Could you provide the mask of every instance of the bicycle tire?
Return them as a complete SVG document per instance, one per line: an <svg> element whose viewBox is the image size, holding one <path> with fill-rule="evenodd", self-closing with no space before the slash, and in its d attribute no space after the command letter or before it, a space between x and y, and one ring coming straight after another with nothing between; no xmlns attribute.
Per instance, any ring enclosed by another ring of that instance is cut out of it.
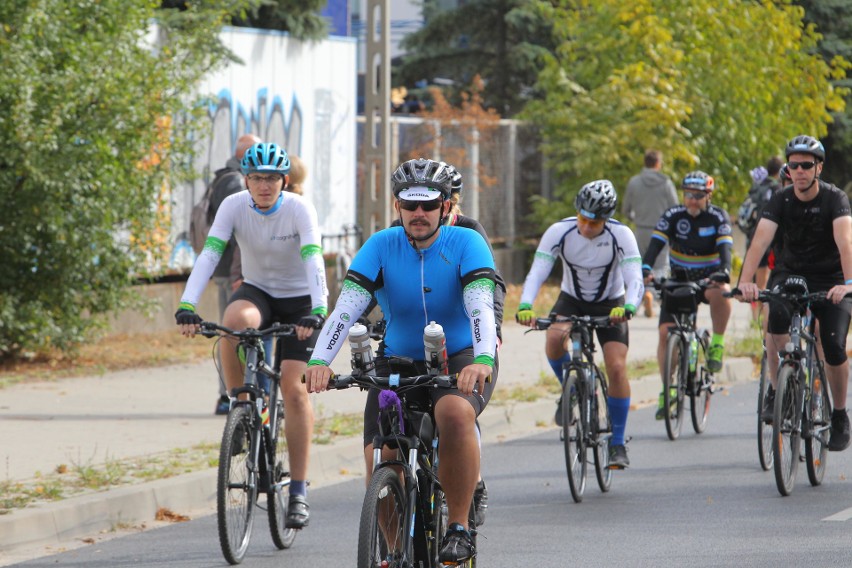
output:
<svg viewBox="0 0 852 568"><path fill-rule="evenodd" d="M476 524L476 518L475 503L471 501L468 518L468 529L470 534L474 552L472 557L460 565L464 568L476 568L478 551L477 546L477 540L478 528Z"/></svg>
<svg viewBox="0 0 852 568"><path fill-rule="evenodd" d="M274 545L281 550L291 547L297 534L297 529L286 529L286 520L288 513L290 476L288 465L288 456L285 432L284 410L280 397L276 402L275 424L271 424L270 432L278 432L271 440L273 458L271 482L267 497L267 509L270 533Z"/></svg>
<svg viewBox="0 0 852 568"><path fill-rule="evenodd" d="M249 468L248 459L253 437L258 434L251 427L251 409L243 404L233 407L227 418L220 450L217 484L217 519L220 545L225 558L232 566L242 562L249 544L254 516L254 507L257 495L257 480Z"/></svg>
<svg viewBox="0 0 852 568"><path fill-rule="evenodd" d="M773 454L772 447L773 435L771 426L765 422L761 417L764 401L769 383L766 352L765 351L761 359L759 384L759 388L757 400L757 436L759 460L761 468L765 471L769 471L773 466Z"/></svg>
<svg viewBox="0 0 852 568"><path fill-rule="evenodd" d="M828 455L828 436L831 423L832 405L828 393L823 369L818 365L814 365L810 372L818 374L813 379L813 386L807 406L807 422L810 426L810 434L805 446L806 465L809 481L812 486L819 486L823 481Z"/></svg>
<svg viewBox="0 0 852 568"><path fill-rule="evenodd" d="M400 567L404 555L411 561L410 541L405 536L405 522L407 518L405 494L397 472L390 467L381 467L373 473L364 499L360 518L357 563L357 568L374 568L381 565L385 560L391 567Z"/></svg>
<svg viewBox="0 0 852 568"><path fill-rule="evenodd" d="M440 487L435 487L432 501L433 505L434 525L434 537L428 542L432 542L432 549L430 556L431 566L437 568L441 566L439 559L440 552L443 542L443 538L449 525L448 518L448 513L445 496Z"/></svg>
<svg viewBox="0 0 852 568"><path fill-rule="evenodd" d="M688 369L686 365L686 354L684 350L684 343L682 337L677 334L669 334L667 340L664 364L663 381L664 417L667 435L671 441L677 440L682 430L683 421L684 389L686 373ZM675 396L674 402L671 397ZM674 412L670 411L674 407Z"/></svg>
<svg viewBox="0 0 852 568"><path fill-rule="evenodd" d="M698 348L699 350L697 368L689 393L690 399L690 411L693 428L696 434L702 434L706 429L710 407L712 393L711 389L712 385L709 372L706 370L707 346L706 339L702 338L698 342Z"/></svg>
<svg viewBox="0 0 852 568"><path fill-rule="evenodd" d="M610 491L613 471L609 467L609 445L612 429L611 418L609 413L607 397L607 388L604 375L596 367L595 372L595 409L591 423L592 437L594 441L594 462L596 477L600 490L605 493Z"/></svg>
<svg viewBox="0 0 852 568"><path fill-rule="evenodd" d="M563 425L563 441L568 481L573 500L578 503L582 501L586 482L586 470L585 431L581 409L582 400L585 395L583 386L585 382L584 372L580 369L570 369L563 385L562 403Z"/></svg>
<svg viewBox="0 0 852 568"><path fill-rule="evenodd" d="M773 422L773 457L776 485L782 496L790 496L794 486L799 459L800 436L798 431L801 418L797 383L796 376L798 369L783 362L778 374Z"/></svg>

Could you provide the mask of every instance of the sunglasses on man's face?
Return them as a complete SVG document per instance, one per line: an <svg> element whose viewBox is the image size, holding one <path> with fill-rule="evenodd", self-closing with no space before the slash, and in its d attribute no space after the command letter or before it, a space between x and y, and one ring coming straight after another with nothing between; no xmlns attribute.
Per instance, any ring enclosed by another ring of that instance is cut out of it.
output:
<svg viewBox="0 0 852 568"><path fill-rule="evenodd" d="M400 208L407 211L414 211L419 207L425 212L433 211L440 208L443 202L440 198L429 201L423 201L399 199Z"/></svg>
<svg viewBox="0 0 852 568"><path fill-rule="evenodd" d="M684 192L684 194L685 198L695 200L697 201L702 199L706 197L706 193L702 192L692 192L686 191L688 192Z"/></svg>
<svg viewBox="0 0 852 568"><path fill-rule="evenodd" d="M816 161L803 161L799 162L791 161L787 163L789 169L793 170L801 168L801 169L808 170L812 169L816 165Z"/></svg>

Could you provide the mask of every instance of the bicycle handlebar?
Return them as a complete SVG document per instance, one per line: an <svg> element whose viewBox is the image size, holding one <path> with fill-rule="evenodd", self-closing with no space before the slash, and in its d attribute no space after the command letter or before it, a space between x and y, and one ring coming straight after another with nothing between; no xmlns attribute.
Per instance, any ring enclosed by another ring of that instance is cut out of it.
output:
<svg viewBox="0 0 852 568"><path fill-rule="evenodd" d="M255 339L262 338L266 336L288 336L295 335L296 324L283 324L277 323L266 329L260 330L252 328L248 328L244 330L234 330L213 322L204 321L199 324L201 329L199 333L206 337L216 337L221 333L241 339Z"/></svg>
<svg viewBox="0 0 852 568"><path fill-rule="evenodd" d="M547 318L536 318L534 327L524 333L535 330L546 330L554 323L567 323L578 324L593 329L613 326L609 315L603 316L587 316L589 315L580 316L574 315L568 316L555 315Z"/></svg>
<svg viewBox="0 0 852 568"><path fill-rule="evenodd" d="M421 375L406 377L395 375L384 377L366 374L333 375L329 381L328 388L340 390L355 386L380 389L395 389L403 387L430 386L437 388L452 388L456 386L458 374L448 375Z"/></svg>
<svg viewBox="0 0 852 568"><path fill-rule="evenodd" d="M819 292L804 293L800 292L787 292L780 290L771 290L767 289L758 291L757 301L765 303L770 302L787 301L785 302L805 301L812 302L825 300L827 296L827 292L823 291ZM732 297L741 296L743 292L738 288L734 288L728 293L722 294L726 297Z"/></svg>

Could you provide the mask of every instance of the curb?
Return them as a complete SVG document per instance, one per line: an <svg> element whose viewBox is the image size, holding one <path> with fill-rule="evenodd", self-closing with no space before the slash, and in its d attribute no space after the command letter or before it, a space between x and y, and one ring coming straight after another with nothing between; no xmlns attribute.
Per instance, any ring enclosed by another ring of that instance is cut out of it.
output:
<svg viewBox="0 0 852 568"><path fill-rule="evenodd" d="M217 478L217 469L202 471L141 484L116 488L17 511L0 518L0 549L5 553L26 548L53 546L155 519L158 509L165 508L176 512L215 507ZM497 443L553 428L552 417L556 396L532 402L492 405L480 418L484 443ZM328 445L313 445L311 452L311 483L314 488L330 485L363 476L363 447L360 435ZM655 404L659 393L660 379L658 375L650 375L631 381L631 410ZM723 385L750 380L754 377L754 365L749 358L730 358L721 373ZM0 556L0 565L5 565L4 559Z"/></svg>

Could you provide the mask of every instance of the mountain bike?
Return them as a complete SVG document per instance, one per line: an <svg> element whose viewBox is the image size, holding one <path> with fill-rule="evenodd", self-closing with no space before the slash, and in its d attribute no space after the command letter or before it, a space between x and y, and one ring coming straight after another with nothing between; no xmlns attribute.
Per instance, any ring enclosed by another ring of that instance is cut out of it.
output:
<svg viewBox="0 0 852 568"><path fill-rule="evenodd" d="M709 330L696 327L698 306L705 290L713 284L709 278L696 281L667 279L653 285L660 291L663 308L674 318L674 325L669 327L666 340L664 364L662 371L664 419L668 438L673 441L680 436L685 415L685 399L689 398L693 429L698 435L706 429L712 394L720 389L715 384L715 374L706 367L707 356L711 338Z"/></svg>
<svg viewBox="0 0 852 568"><path fill-rule="evenodd" d="M780 304L792 314L789 333L791 338L779 354L781 360L777 374L772 429L772 440L773 466L777 489L784 496L790 495L794 486L799 461L801 440L805 440L805 460L810 484L815 487L821 484L824 476L827 457L832 404L826 378L824 364L817 351L817 339L814 333L816 320L808 315L810 303L826 300L826 292L809 293L804 278L792 276L776 289L759 291L758 301Z"/></svg>
<svg viewBox="0 0 852 568"><path fill-rule="evenodd" d="M578 503L582 501L587 477L587 450L592 449L596 477L601 491L606 493L611 489L612 471L609 467L609 445L612 434L612 426L608 408L606 376L595 363L594 356L596 350L592 335L595 329L612 325L609 316L561 316L553 314L548 318L537 318L534 329L546 330L554 323L571 322L570 336L572 349L571 360L563 365L562 398L562 427L561 438L563 442L569 486L573 500Z"/></svg>
<svg viewBox="0 0 852 568"><path fill-rule="evenodd" d="M375 465L364 500L360 519L357 568L440 568L439 555L448 521L445 499L438 476L438 436L433 421L431 400L407 396L420 387L435 388L454 388L457 376L427 374L405 377L393 373L390 377L379 377L356 371L352 374L332 377L328 385L330 389L344 389L355 386L365 389L379 389L379 415L380 433L373 441ZM468 516L468 529L476 546L475 508L472 501ZM395 459L382 460L382 447L396 449ZM476 553L460 566L476 567Z"/></svg>
<svg viewBox="0 0 852 568"><path fill-rule="evenodd" d="M220 545L225 559L231 564L238 564L243 560L250 541L257 498L260 493L266 493L268 520L273 543L279 549L290 548L295 538L297 529L287 529L285 525L288 511L290 477L284 430L284 415L283 398L280 394L280 359L276 345L276 358L271 366L265 361L263 338L295 335L295 326L291 324L276 324L265 330L247 329L239 332L211 322L202 322L200 334L209 337L229 336L238 339L238 351L245 356L245 376L243 386L231 390L231 404L221 442L217 484L217 521ZM262 386L263 379L268 379L268 392Z"/></svg>

